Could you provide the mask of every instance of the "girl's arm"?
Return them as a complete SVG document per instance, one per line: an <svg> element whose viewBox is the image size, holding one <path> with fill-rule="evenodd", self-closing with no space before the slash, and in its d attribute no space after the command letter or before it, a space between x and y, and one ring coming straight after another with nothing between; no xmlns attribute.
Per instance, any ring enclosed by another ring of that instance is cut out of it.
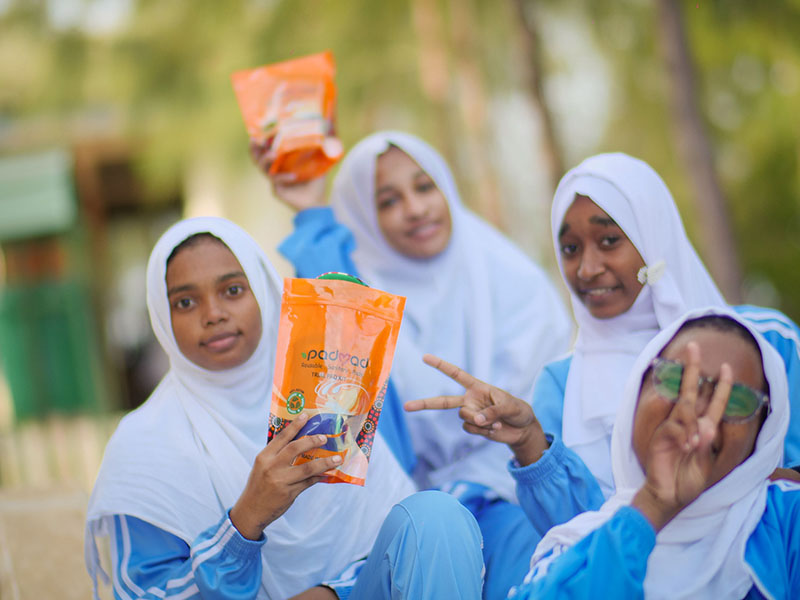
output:
<svg viewBox="0 0 800 600"><path fill-rule="evenodd" d="M580 513L589 510L597 510L603 503L604 497L597 481L580 457L564 445L561 439L564 396L564 388L571 360L565 359L545 366L537 379L533 396L534 411L545 432L549 447L536 462L526 465L512 463L510 471L516 482L519 501L535 528L543 534L552 527L565 522Z"/></svg>
<svg viewBox="0 0 800 600"><path fill-rule="evenodd" d="M517 495L521 506L534 526L542 535L552 527L566 522L582 512L596 510L602 505L604 498L598 483L583 461L558 438L550 438L551 444L538 461L526 466L521 466L513 460L509 470L516 483Z"/></svg>
<svg viewBox="0 0 800 600"><path fill-rule="evenodd" d="M336 271L358 276L357 270L350 257L355 245L351 232L335 220L332 209L327 204L325 197L326 176L298 183L292 174L288 173L273 175L268 172L274 157L263 146L251 141L250 150L252 159L262 173L269 178L275 197L284 204L296 212L294 220L295 229L280 245L278 249L293 265L298 277L313 278L327 272Z"/></svg>
<svg viewBox="0 0 800 600"><path fill-rule="evenodd" d="M464 395L442 396L405 402L406 411L459 408L459 417L464 421L463 428L467 432L507 444L514 454L515 462L510 471L517 481L517 491L520 502L534 526L543 534L554 525L567 521L580 512L598 508L604 500L598 484L581 459L573 452L564 447L558 439L545 434L543 427L529 404L501 389L479 380L454 365L432 355L425 355L422 360L465 387ZM545 367L537 383L537 391L541 394L560 394L557 381ZM545 390L550 385L553 390Z"/></svg>
<svg viewBox="0 0 800 600"><path fill-rule="evenodd" d="M789 388L789 395L791 406L790 424L784 443L784 460L783 467L792 468L800 464L800 328L789 317L777 310L749 305L734 306L737 313L746 318L780 354L784 362ZM777 472L775 478L781 478L781 473Z"/></svg>
<svg viewBox="0 0 800 600"><path fill-rule="evenodd" d="M226 514L221 521L202 532L190 546L181 539L145 521L127 515L114 515L110 535L112 559L114 598L122 599L162 600L167 597L200 598L207 600L244 599L256 598L259 589L262 571L260 552L266 538L255 541L248 540L239 534Z"/></svg>
<svg viewBox="0 0 800 600"><path fill-rule="evenodd" d="M522 585L509 592L509 598L514 600L568 598L643 598L643 586L648 558L655 545L655 531L644 516L632 507L623 507L608 521L569 549L558 546L550 553L542 557L532 568Z"/></svg>
<svg viewBox="0 0 800 600"><path fill-rule="evenodd" d="M279 252L291 262L298 277L313 278L327 272L337 271L359 276L356 267L352 260L351 255L355 247L355 241L350 231L335 220L332 208L324 207L309 208L297 213L294 219L295 228L278 247Z"/></svg>
<svg viewBox="0 0 800 600"><path fill-rule="evenodd" d="M291 506L298 495L313 485L322 481L325 472L339 465L342 460L338 455L316 458L300 464L293 464L298 456L327 443L327 438L323 435L297 436L308 419L307 413L301 413L298 417L287 424L256 457L244 489L229 513L229 518L238 532L247 539L255 541L261 539L265 527L280 517Z"/></svg>
<svg viewBox="0 0 800 600"><path fill-rule="evenodd" d="M306 436L295 439L308 418L303 414L290 423L257 455L245 488L235 504L217 525L206 530L189 546L182 540L146 522L126 516L115 517L112 538L115 595L122 599L136 598L153 599L173 596L180 590L181 597L211 599L254 599L260 586L261 572L260 550L264 542L264 528L284 513L299 494L321 480L323 473L342 461L338 456L315 459L299 465L293 464L296 456L326 443L326 436Z"/></svg>

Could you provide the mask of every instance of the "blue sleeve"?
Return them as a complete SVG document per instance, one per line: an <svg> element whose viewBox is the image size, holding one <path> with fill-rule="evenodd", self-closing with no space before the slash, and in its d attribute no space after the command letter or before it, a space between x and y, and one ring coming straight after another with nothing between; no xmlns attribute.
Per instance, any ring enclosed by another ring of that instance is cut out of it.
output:
<svg viewBox="0 0 800 600"><path fill-rule="evenodd" d="M537 531L543 535L553 526L564 523L579 514L588 510L597 510L605 501L598 483L585 464L572 450L566 448L560 438L548 435L551 446L536 463L523 467L517 467L512 460L509 470L516 481L517 495L521 506Z"/></svg>
<svg viewBox="0 0 800 600"><path fill-rule="evenodd" d="M789 597L800 589L800 529L797 525L800 521L800 485L789 482L776 484L777 489L772 495L782 495L783 507L781 514L781 521L783 525L783 538L786 551L786 563ZM779 494L779 490L784 493Z"/></svg>
<svg viewBox="0 0 800 600"><path fill-rule="evenodd" d="M772 482L768 489L767 505L760 521L748 540L744 556L756 576L756 585L751 597L795 598L800 587L800 529L797 525L800 521L800 487L797 483L785 481ZM764 593L755 593L759 586Z"/></svg>
<svg viewBox="0 0 800 600"><path fill-rule="evenodd" d="M643 598L643 586L648 558L655 545L655 531L643 515L633 507L621 507L611 519L570 548L558 547L537 562L523 585L512 590L508 597L515 600L569 598L573 599L584 598Z"/></svg>
<svg viewBox="0 0 800 600"><path fill-rule="evenodd" d="M537 378L534 388L532 406L535 414L545 432L558 437L562 436L563 408L567 376L571 362L571 356L545 365Z"/></svg>
<svg viewBox="0 0 800 600"><path fill-rule="evenodd" d="M337 222L330 207L318 207L303 210L297 213L294 218L295 229L278 247L279 252L291 262L295 269L297 278L315 278L326 272L344 272L358 277L357 270L350 255L355 248L355 241L349 229Z"/></svg>
<svg viewBox="0 0 800 600"><path fill-rule="evenodd" d="M784 444L784 467L791 467L800 465L800 328L784 314L776 310L747 305L733 307L739 314L750 322L780 354L785 364L788 382L790 405L790 422Z"/></svg>
<svg viewBox="0 0 800 600"><path fill-rule="evenodd" d="M416 464L416 456L413 449L404 410L392 381L388 379L383 401L383 405L378 423L378 429L392 452L403 469L410 475Z"/></svg>
<svg viewBox="0 0 800 600"><path fill-rule="evenodd" d="M571 450L565 447L561 439L564 395L571 357L548 364L542 370L536 382L532 404L537 418L541 423L550 443L550 447L537 462L525 467L516 467L513 462L509 468L516 482L519 501L533 525L542 535L553 526L567 521L581 512L598 509L605 502L599 484L581 459Z"/></svg>
<svg viewBox="0 0 800 600"><path fill-rule="evenodd" d="M114 515L111 541L114 597L119 600L161 600L166 597L199 598L206 600L244 600L256 598L260 587L262 573L261 548L265 541L265 537L258 541L247 540L238 532L226 514L220 522L202 532L190 546L183 540L145 521L127 515Z"/></svg>

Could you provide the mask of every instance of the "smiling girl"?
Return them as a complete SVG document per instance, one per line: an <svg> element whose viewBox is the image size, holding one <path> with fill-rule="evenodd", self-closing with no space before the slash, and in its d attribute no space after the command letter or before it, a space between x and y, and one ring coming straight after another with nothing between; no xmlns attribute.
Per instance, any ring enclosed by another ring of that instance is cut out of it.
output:
<svg viewBox="0 0 800 600"><path fill-rule="evenodd" d="M522 254L510 241L463 206L449 168L440 155L424 141L402 132L384 131L366 137L347 154L334 180L329 208L324 199L324 178L298 184L286 175L271 179L277 196L296 211L295 230L278 248L295 266L298 277L315 277L326 271L343 271L360 276L369 285L408 297L386 402L380 425L398 459L423 487L465 478L486 485L505 497L514 498L513 483L500 468L506 457L494 447L463 433L456 415L403 414L402 401L455 390L453 383L422 365L421 354L433 351L526 397L541 366L567 350L572 327L557 293L543 271ZM266 173L270 158L253 145L253 156Z"/></svg>
<svg viewBox="0 0 800 600"><path fill-rule="evenodd" d="M452 492L475 513L483 533L487 576L484 590L486 598L504 598L510 584L527 568L522 561L513 569L505 551L515 559L521 555L512 549L530 547L538 538L516 503L513 481L504 467L510 455L506 448L466 434L456 413L403 413L402 401L460 391L459 386L421 363L424 352L437 353L507 387L523 397L529 397L539 368L567 350L572 327L558 295L545 273L500 233L463 206L448 165L436 151L418 138L401 132L387 131L367 136L347 154L333 182L330 207L325 206L323 179L299 185L280 177L273 180L276 195L298 211L294 231L278 248L295 266L299 277L315 277L326 271L345 271L360 276L367 284L408 298L379 429L397 456L421 488L436 487ZM265 171L270 157L252 152Z"/></svg>
<svg viewBox="0 0 800 600"><path fill-rule="evenodd" d="M170 370L145 404L123 418L108 444L87 512L86 562L94 581L102 573L95 538L109 536L114 597L120 599L284 599L297 594L306 599L388 599L388 589L400 590L402 598L480 597L481 579L480 533L473 517L451 497L438 491L413 494L414 487L379 434L375 437L366 486L321 484L322 474L342 461L336 454L295 465L295 458L328 442L324 435L298 436L306 417L295 419L267 445L268 417L280 301L280 282L257 243L236 225L222 219L199 218L183 221L170 228L155 245L147 268L147 302L155 334L170 359Z"/></svg>

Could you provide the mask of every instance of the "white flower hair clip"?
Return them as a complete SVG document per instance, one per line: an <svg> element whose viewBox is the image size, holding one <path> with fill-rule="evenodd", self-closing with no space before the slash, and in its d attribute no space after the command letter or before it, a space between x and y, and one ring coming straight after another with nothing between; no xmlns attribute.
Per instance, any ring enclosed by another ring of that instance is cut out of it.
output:
<svg viewBox="0 0 800 600"><path fill-rule="evenodd" d="M649 266L646 265L640 268L637 274L637 279L642 285L647 284L655 284L663 275L666 269L666 263L663 259Z"/></svg>

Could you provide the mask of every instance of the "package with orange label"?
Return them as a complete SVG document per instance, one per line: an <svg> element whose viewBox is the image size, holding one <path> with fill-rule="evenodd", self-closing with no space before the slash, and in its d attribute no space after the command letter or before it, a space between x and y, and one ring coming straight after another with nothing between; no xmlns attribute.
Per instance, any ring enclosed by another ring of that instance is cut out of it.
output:
<svg viewBox="0 0 800 600"><path fill-rule="evenodd" d="M383 402L406 298L365 286L353 277L333 274L319 279L288 278L284 280L269 425L269 441L289 422L305 412L309 420L297 436L323 434L328 438L325 445L303 454L296 459L297 464L317 458L338 454L343 458L339 467L326 472L324 481L329 483L344 482L364 486L371 449Z"/></svg>
<svg viewBox="0 0 800 600"><path fill-rule="evenodd" d="M265 150L273 153L275 157L270 167L270 173L293 173L299 181L320 177L341 158L343 151L341 143L334 136L334 126L336 91L334 80L335 66L332 52L325 52L246 70L234 72L231 76L233 86L246 128L251 139L265 146Z"/></svg>

